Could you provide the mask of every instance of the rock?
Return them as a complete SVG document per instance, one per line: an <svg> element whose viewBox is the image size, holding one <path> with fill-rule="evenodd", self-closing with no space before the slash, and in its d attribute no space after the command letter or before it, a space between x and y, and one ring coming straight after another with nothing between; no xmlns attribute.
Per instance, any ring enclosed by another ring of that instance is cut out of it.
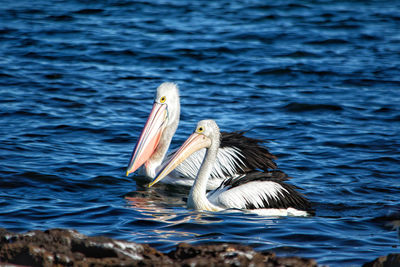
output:
<svg viewBox="0 0 400 267"><path fill-rule="evenodd" d="M144 245L115 240L107 237L87 237L73 230L53 229L44 231L35 231L19 234L9 232L4 229L0 229L0 262L6 262L20 265L37 266L52 266L56 265L65 266L119 266L123 265L134 266L136 265L149 266L153 264L172 264L172 261L165 255L145 244Z"/></svg>
<svg viewBox="0 0 400 267"><path fill-rule="evenodd" d="M392 254L388 254L387 256L382 256L370 262L364 264L363 267L399 267L400 265L400 253L396 253Z"/></svg>
<svg viewBox="0 0 400 267"><path fill-rule="evenodd" d="M183 243L177 246L176 250L166 254L175 262L179 262L180 266L202 266L206 267L211 266L247 266L251 265L254 266L318 266L315 260L296 257L281 258L270 252L260 253L256 252L251 248L246 246L234 244L215 244L194 246Z"/></svg>
<svg viewBox="0 0 400 267"><path fill-rule="evenodd" d="M42 231L34 231L18 234L0 228L0 263L14 264L28 266L119 266L123 265L128 266L242 266L318 266L315 260L296 257L278 257L273 253L267 252L263 253L255 252L251 247L233 244L217 244L193 246L185 243L179 244L174 251L165 254L158 251L145 244L139 244L117 240L106 237L88 237L73 230L57 229Z"/></svg>

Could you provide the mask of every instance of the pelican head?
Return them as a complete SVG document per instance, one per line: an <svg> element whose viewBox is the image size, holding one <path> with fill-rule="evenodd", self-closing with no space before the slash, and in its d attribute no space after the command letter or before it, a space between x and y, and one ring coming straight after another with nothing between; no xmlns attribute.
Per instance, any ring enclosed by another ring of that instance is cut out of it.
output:
<svg viewBox="0 0 400 267"><path fill-rule="evenodd" d="M167 162L154 179L149 185L149 187L155 184L161 180L165 177L181 163L192 154L197 151L203 148L209 149L211 148L218 149L220 142L220 131L218 126L214 120L201 120L197 125L196 129L193 133L184 143L169 161Z"/></svg>
<svg viewBox="0 0 400 267"><path fill-rule="evenodd" d="M180 110L179 91L178 87L175 83L165 82L158 87L151 112L134 149L127 169L126 176L134 172L145 163L146 169L146 174L152 178L155 174L155 168L151 168L151 165L156 166L160 165L167 151L173 136L177 128L179 122Z"/></svg>

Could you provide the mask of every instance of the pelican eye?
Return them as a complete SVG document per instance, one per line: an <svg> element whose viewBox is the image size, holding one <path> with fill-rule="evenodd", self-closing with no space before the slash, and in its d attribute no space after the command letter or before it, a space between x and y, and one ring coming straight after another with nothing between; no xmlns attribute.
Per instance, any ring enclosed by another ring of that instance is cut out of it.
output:
<svg viewBox="0 0 400 267"><path fill-rule="evenodd" d="M163 95L160 99L160 103L164 103L166 101L166 97L164 96Z"/></svg>
<svg viewBox="0 0 400 267"><path fill-rule="evenodd" d="M201 126L199 127L198 127L197 131L198 133L202 133L204 130L205 129Z"/></svg>

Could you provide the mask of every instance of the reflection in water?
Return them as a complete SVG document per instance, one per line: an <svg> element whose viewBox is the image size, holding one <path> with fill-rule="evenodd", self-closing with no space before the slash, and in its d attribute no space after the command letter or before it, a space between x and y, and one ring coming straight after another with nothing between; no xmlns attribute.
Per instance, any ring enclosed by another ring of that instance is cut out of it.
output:
<svg viewBox="0 0 400 267"><path fill-rule="evenodd" d="M224 220L220 219L216 220L212 214L186 210L185 206L186 206L185 202L179 198L173 198L161 195L153 192L144 197L143 196L147 192L139 191L129 193L137 196L125 196L129 208L132 208L140 212L144 215L150 216L146 219L167 223L171 223L175 224L193 221L194 223L205 224L212 222L221 222Z"/></svg>
<svg viewBox="0 0 400 267"><path fill-rule="evenodd" d="M159 239L164 239L168 240L170 239L175 240L179 239L184 238L184 240L192 240L192 238L196 236L196 233L190 232L179 231L173 230L160 229L156 230L153 230L153 231L157 236L158 234Z"/></svg>
<svg viewBox="0 0 400 267"><path fill-rule="evenodd" d="M176 217L176 214L170 212L172 211L167 208L157 204L156 205L154 200L140 197L132 197L126 196L125 198L127 201L128 207L140 212L144 215L148 216L149 221L150 220L154 220L162 222L167 222L172 219Z"/></svg>
<svg viewBox="0 0 400 267"><path fill-rule="evenodd" d="M173 187L167 187L169 186L158 188L147 188L141 184L137 184L137 190L125 194L125 199L128 200L128 206L138 211L149 211L154 213L158 213L166 210L166 208L182 207L186 206L182 192L183 190L178 191ZM168 195L163 194L160 192L168 192Z"/></svg>
<svg viewBox="0 0 400 267"><path fill-rule="evenodd" d="M185 208L186 204L181 197L164 196L160 194L155 190L150 190L146 191L138 191L129 193L124 197L127 201L128 207L140 212L143 216L140 221L157 222L161 224L154 225L154 229L148 230L144 233L143 231L132 232L133 235L139 240L146 242L159 242L175 240L178 242L187 242L198 241L204 239L210 239L209 235L204 236L203 232L198 230L205 227L204 226L200 226L212 223L223 223L223 219L216 217L212 214L193 211L189 211ZM216 232L214 237L214 239L222 235ZM190 225L200 225L199 227L186 227Z"/></svg>

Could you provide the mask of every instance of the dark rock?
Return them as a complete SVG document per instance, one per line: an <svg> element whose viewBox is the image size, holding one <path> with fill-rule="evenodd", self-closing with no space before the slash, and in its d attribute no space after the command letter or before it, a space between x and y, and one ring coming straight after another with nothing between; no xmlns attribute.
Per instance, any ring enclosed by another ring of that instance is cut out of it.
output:
<svg viewBox="0 0 400 267"><path fill-rule="evenodd" d="M363 267L399 267L400 265L400 253L396 253L392 254L388 254L387 256L382 256L370 262L364 264Z"/></svg>
<svg viewBox="0 0 400 267"><path fill-rule="evenodd" d="M262 253L255 252L252 248L246 246L234 244L215 244L194 246L183 243L178 245L175 251L171 251L168 255L175 263L178 262L180 266L250 266L248 265L257 266L318 266L315 260L296 257L290 257L284 258L276 257L275 253L268 252Z"/></svg>
<svg viewBox="0 0 400 267"><path fill-rule="evenodd" d="M18 234L9 232L4 229L0 229L0 262L6 262L20 265L37 266L52 266L56 265L65 266L119 266L123 265L132 266L149 266L153 264L168 264L172 265L172 261L165 255L145 244L139 244L116 240L106 237L87 237L73 230L53 229L44 231L31 231L26 233Z"/></svg>
<svg viewBox="0 0 400 267"><path fill-rule="evenodd" d="M117 240L106 237L87 237L73 230L55 229L43 231L34 231L18 234L0 228L0 263L7 263L28 266L117 266L123 265L128 266L244 266L317 266L315 260L296 257L278 257L273 253L268 252L262 253L255 252L251 247L233 244L218 244L194 246L187 244L179 244L175 250L165 254L158 251L145 244L139 244Z"/></svg>

